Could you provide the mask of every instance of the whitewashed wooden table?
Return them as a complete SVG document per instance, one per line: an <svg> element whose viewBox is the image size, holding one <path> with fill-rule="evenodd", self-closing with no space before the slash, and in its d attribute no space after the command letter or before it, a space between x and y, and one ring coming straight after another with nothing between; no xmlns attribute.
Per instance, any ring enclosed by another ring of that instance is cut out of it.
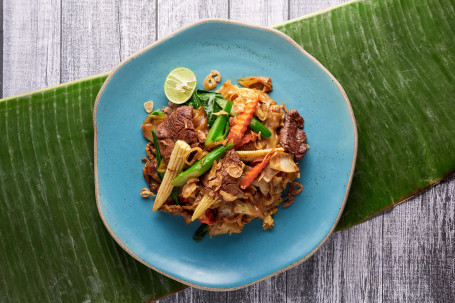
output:
<svg viewBox="0 0 455 303"><path fill-rule="evenodd" d="M305 263L277 276L241 290L230 292L209 292L190 288L161 300L168 303L175 302L455 302L455 177L453 176L421 194L366 222L344 231L333 234L317 253ZM1 96L6 97L108 71L131 54L185 25L203 18L225 18L260 25L272 25L345 2L341 0L309 0L305 1L287 0L211 0L198 1L176 0L169 1L149 0L4 0L0 3L2 10L2 55Z"/></svg>

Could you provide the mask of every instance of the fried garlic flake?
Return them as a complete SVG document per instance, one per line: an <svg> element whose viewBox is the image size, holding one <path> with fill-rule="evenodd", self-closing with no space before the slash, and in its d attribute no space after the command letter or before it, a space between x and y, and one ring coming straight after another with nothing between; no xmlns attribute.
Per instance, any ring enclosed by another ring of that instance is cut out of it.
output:
<svg viewBox="0 0 455 303"><path fill-rule="evenodd" d="M147 113L149 113L153 112L153 109L154 105L153 101L148 101L144 103L144 107Z"/></svg>

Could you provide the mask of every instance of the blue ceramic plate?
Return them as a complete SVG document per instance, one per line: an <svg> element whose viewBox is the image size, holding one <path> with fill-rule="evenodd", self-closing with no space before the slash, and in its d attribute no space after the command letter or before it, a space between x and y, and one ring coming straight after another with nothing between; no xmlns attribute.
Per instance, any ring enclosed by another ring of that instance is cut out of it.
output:
<svg viewBox="0 0 455 303"><path fill-rule="evenodd" d="M97 98L94 111L95 129L95 168L97 203L101 218L111 234L121 247L139 261L163 274L186 284L204 289L221 290L240 288L281 272L304 261L316 251L332 232L342 212L348 193L354 169L357 149L357 135L354 117L347 96L338 82L323 66L285 35L275 30L220 20L206 20L185 28L139 52L116 67L107 79ZM200 223L196 222L186 226L182 218L161 212L152 213L153 200L140 198L140 190L147 186L143 178L141 158L145 156L146 139L142 137L141 124L146 116L143 105L147 100L154 100L156 109L168 103L163 91L164 79L171 70L181 66L191 69L198 78L198 88L202 88L203 79L213 68L221 72L223 81L253 75L272 77L274 89L270 96L279 103L285 102L287 109L296 108L306 121L304 126L311 149L300 163L303 191L289 208L280 207L275 217L275 228L263 232L260 219L256 219L245 226L241 234L207 237L197 244L192 238Z"/></svg>

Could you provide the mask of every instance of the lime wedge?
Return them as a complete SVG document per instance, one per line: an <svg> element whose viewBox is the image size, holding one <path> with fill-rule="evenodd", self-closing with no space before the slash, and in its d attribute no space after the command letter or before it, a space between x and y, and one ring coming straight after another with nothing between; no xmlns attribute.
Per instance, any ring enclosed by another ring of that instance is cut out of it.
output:
<svg viewBox="0 0 455 303"><path fill-rule="evenodd" d="M195 74L190 70L183 67L179 67L172 70L168 75L165 80L164 87L164 91L167 98L172 102L176 104L181 104L189 100L193 93L196 87L197 81Z"/></svg>

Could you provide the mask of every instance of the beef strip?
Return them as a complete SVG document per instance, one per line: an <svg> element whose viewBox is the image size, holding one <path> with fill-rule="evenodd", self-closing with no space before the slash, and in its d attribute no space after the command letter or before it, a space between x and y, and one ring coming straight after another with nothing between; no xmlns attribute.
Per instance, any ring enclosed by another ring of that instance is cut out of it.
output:
<svg viewBox="0 0 455 303"><path fill-rule="evenodd" d="M197 132L196 131L192 120L193 112L193 108L190 106L181 106L173 111L171 115L166 118L156 129L156 134L161 154L165 161L169 162L170 157L176 141L182 140L191 145L198 142Z"/></svg>
<svg viewBox="0 0 455 303"><path fill-rule="evenodd" d="M161 182L158 175L157 170L157 162L156 158L152 158L150 159L146 159L145 166L144 164L143 172L144 178L148 185L151 191L157 191Z"/></svg>
<svg viewBox="0 0 455 303"><path fill-rule="evenodd" d="M175 104L171 102L168 102L168 106L163 106L162 110L164 114L169 115L171 115L173 111L177 109L179 105Z"/></svg>
<svg viewBox="0 0 455 303"><path fill-rule="evenodd" d="M307 148L306 140L307 140L305 132L303 130L303 124L304 120L299 114L296 109L292 109L287 112L284 121L284 127L280 131L280 144L288 151L294 155L296 160L301 160L306 152Z"/></svg>
<svg viewBox="0 0 455 303"><path fill-rule="evenodd" d="M221 167L220 174L222 178L222 184L220 189L234 196L238 196L240 192L240 186L241 178L235 178L230 175L227 171L227 167L233 166L242 167L242 163L237 152L232 149L227 152L225 157L221 160Z"/></svg>
<svg viewBox="0 0 455 303"><path fill-rule="evenodd" d="M238 196L240 193L240 186L241 178L235 178L231 176L228 172L228 168L231 166L242 167L242 163L236 151L232 149L226 153L225 157L221 160L220 164L220 168L210 180L209 177L209 173L205 174L202 179L203 184L206 188L210 188L209 186L209 182L214 179L220 177L221 185L216 192L222 199L223 197L219 195L219 191L223 191L234 196Z"/></svg>

